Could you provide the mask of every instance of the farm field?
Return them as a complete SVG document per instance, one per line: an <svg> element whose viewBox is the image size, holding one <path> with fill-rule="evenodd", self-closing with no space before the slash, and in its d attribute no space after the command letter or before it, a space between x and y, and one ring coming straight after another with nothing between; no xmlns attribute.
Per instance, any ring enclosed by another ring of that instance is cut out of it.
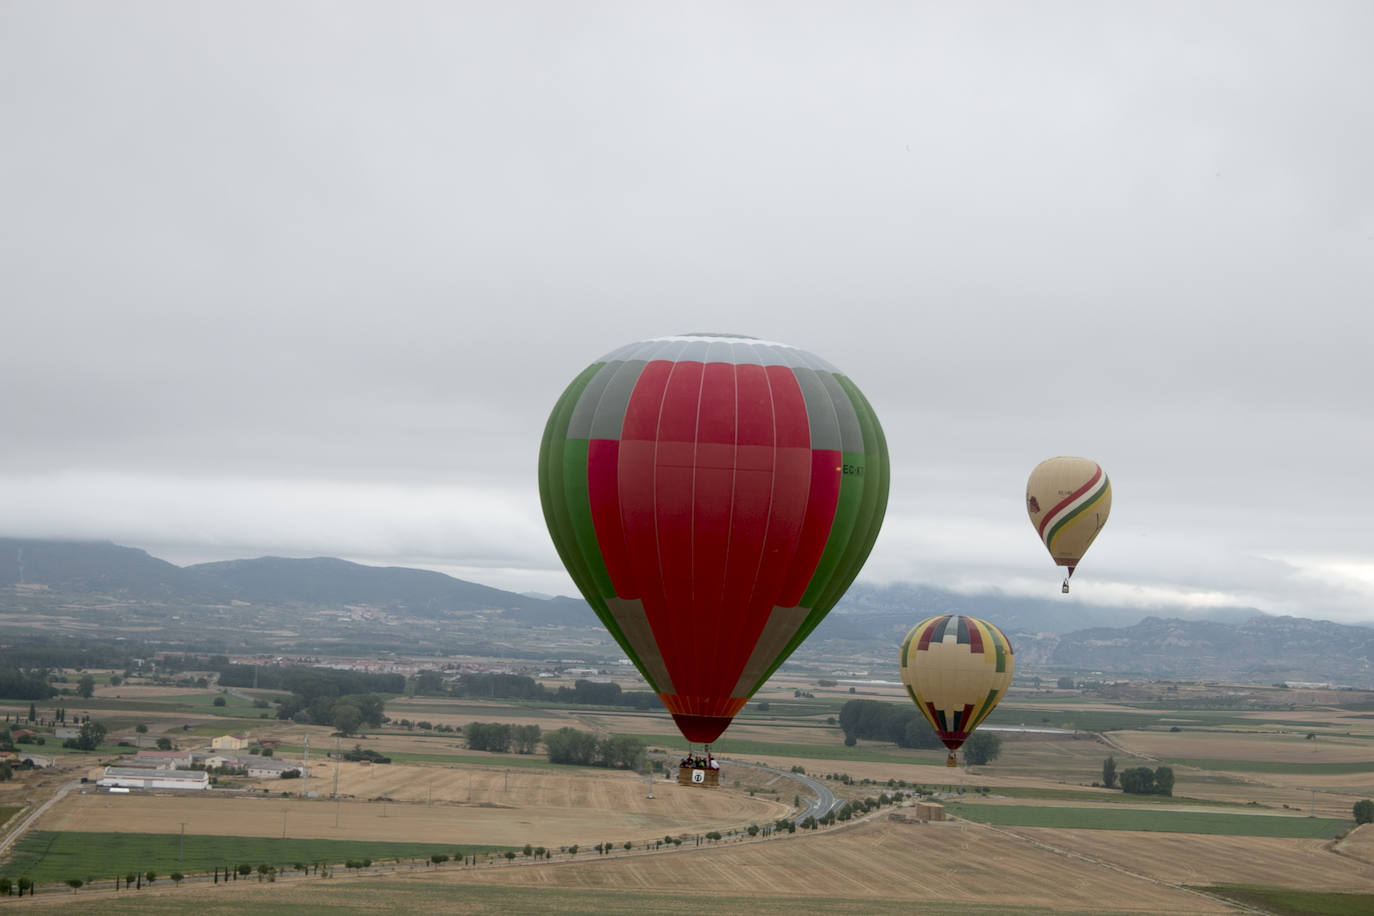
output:
<svg viewBox="0 0 1374 916"><path fill-rule="evenodd" d="M895 825L881 819L817 835L552 865L527 864L469 869L436 869L405 879L291 880L272 885L223 888L187 887L164 897L206 913L226 911L207 908L231 903L260 912L264 906L320 908L329 899L335 906L366 909L366 900L387 902L381 909L406 912L491 913L501 904L523 912L680 913L684 912L765 913L825 912L854 913L910 913L913 898L929 903L921 912L960 914L1063 912L1212 914L1232 911L1226 905L1206 896L1058 855L976 825L953 823L921 826ZM100 903L116 912L163 912L151 895L133 900L103 894ZM33 904L64 905L64 913L92 912L74 907L83 895L36 897Z"/></svg>
<svg viewBox="0 0 1374 916"><path fill-rule="evenodd" d="M243 863L255 865L263 863L289 869L296 863L341 863L354 858L426 860L433 854L476 854L502 852L511 847L346 840L304 839L191 834L51 832L32 832L23 838L6 870L31 877L34 881L58 883L79 875L82 879L109 880L118 875L151 870L164 877L178 871L188 875L207 874ZM93 865L88 852L93 844L101 850L99 865Z"/></svg>
<svg viewBox="0 0 1374 916"><path fill-rule="evenodd" d="M667 834L704 832L721 826L771 822L784 815L791 805L735 792L701 790L659 780L654 786L654 798L648 800L645 780L631 775L513 771L440 769L346 764L341 767L340 793L366 799L396 799L392 801L302 799L295 797L150 794L111 795L100 792L70 795L43 817L39 828L50 831L176 833L184 822L187 834L343 839L363 836L380 841L519 846L529 843L553 847L606 840L638 842ZM436 804L426 804L431 783ZM472 785L471 802L467 798L469 780Z"/></svg>
<svg viewBox="0 0 1374 916"><path fill-rule="evenodd" d="M1278 837L1330 838L1350 826L1349 820L1304 817L1293 815L1228 813L1199 811L1128 808L1123 806L1081 807L1063 807L1048 805L1014 805L951 801L946 803L947 810L953 815L982 823L1011 826L1071 828L1075 830L1116 830Z"/></svg>
<svg viewBox="0 0 1374 916"><path fill-rule="evenodd" d="M1330 766L1343 763L1374 768L1374 743L1365 738L1324 736L1317 740L1306 740L1302 732L1270 730L1263 734L1241 734L1225 732L1111 732L1113 739L1133 752L1142 755L1204 760L1211 759L1243 761L1252 766L1269 764Z"/></svg>
<svg viewBox="0 0 1374 916"><path fill-rule="evenodd" d="M1279 916L1364 916L1374 910L1374 894L1353 894L1334 892L1300 891L1270 886L1246 885L1229 885L1210 889L1211 894Z"/></svg>
<svg viewBox="0 0 1374 916"><path fill-rule="evenodd" d="M952 813L971 820L921 826L890 823L884 809L866 821L759 842L727 840L699 849L448 869L317 879L282 874L276 883L236 882L233 889L159 886L119 897L101 890L62 891L65 912L134 912L243 910L293 912L367 908L436 912L788 912L824 909L839 913L907 912L916 893L937 913L1108 912L1228 912L1227 905L1180 885L1281 883L1296 890L1374 893L1374 839L1364 827L1332 845L1331 837L1351 827L1351 804L1374 793L1374 720L1343 710L1146 709L1083 695L1035 696L1004 706L1008 725L1125 724L1104 736L1002 732L1002 756L986 766L946 768L943 754L866 740L846 748L841 730L825 722L850 698L899 697L899 690L865 686L856 696L839 689L796 698L791 687L768 695L769 709L751 708L713 749L728 760L761 763L821 778L841 799L874 796L899 782L938 791ZM671 756L684 748L662 711L460 698L399 697L386 701L390 725L336 741L330 728L277 721L241 696L213 708L214 689L129 688L99 688L90 713L131 740L136 723L182 747L197 747L230 730L279 741L277 759L298 760L309 736L311 779L287 781L220 777L249 793L71 793L39 820L53 858L40 867L64 881L87 839L119 833L137 858L144 842L164 849L185 823L187 848L215 837L251 850L276 844L369 842L429 849L617 844L772 822L793 812L793 798L810 794L790 777L726 764L718 792L680 787L659 775L651 785L633 773L549 765L544 755L495 754L467 749L462 734L398 728L399 718L465 727L472 722L498 722L641 736ZM1174 766L1176 797L1131 796L1093 786L1109 753L1120 771L1133 766ZM133 748L105 748L103 754L64 753L61 772L28 773L0 787L0 805L12 804L46 780L46 792ZM393 757L390 766L326 760L336 746L368 748ZM1319 736L1310 741L1292 724L1310 719ZM53 906L59 894L45 891L32 905ZM341 802L330 799L336 773ZM1315 722L1342 732L1324 735Z"/></svg>
<svg viewBox="0 0 1374 916"><path fill-rule="evenodd" d="M1199 885L1232 883L1281 884L1298 889L1374 893L1374 867L1363 867L1346 856L1330 853L1327 841L1320 839L1115 831L1110 832L1052 828L1007 828L1009 832L1072 854L1084 856L1171 884Z"/></svg>

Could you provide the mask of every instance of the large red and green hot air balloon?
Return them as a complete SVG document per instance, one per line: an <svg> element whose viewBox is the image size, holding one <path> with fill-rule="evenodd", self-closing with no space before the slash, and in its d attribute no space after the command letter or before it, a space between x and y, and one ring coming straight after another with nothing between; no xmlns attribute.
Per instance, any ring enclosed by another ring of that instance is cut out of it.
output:
<svg viewBox="0 0 1374 916"><path fill-rule="evenodd" d="M957 766L955 752L995 707L1008 690L1013 676L1014 659L1010 641L996 626L975 617L944 614L928 618L911 629L902 643L900 655L901 677L908 694L950 752L946 765Z"/></svg>
<svg viewBox="0 0 1374 916"><path fill-rule="evenodd" d="M878 535L888 495L889 465L883 432L867 400L845 375L810 353L782 344L726 335L691 334L640 341L621 348L586 367L559 398L544 432L539 461L540 490L546 522L561 558L583 596L671 713L688 742L709 743L718 737L758 688L815 628L855 578Z"/></svg>

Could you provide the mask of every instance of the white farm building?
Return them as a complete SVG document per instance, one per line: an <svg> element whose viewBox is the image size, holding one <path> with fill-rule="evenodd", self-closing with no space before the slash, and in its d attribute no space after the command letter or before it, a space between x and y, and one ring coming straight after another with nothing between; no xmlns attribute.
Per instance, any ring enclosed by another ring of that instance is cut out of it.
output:
<svg viewBox="0 0 1374 916"><path fill-rule="evenodd" d="M105 768L104 774L97 784L101 786L146 789L167 789L204 790L209 787L209 776L203 771L169 770L110 766Z"/></svg>

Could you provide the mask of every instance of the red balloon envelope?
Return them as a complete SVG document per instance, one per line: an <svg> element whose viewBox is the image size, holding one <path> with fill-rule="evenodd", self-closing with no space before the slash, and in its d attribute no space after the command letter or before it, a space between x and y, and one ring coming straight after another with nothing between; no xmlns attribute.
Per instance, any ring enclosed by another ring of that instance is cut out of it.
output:
<svg viewBox="0 0 1374 916"><path fill-rule="evenodd" d="M588 603L664 703L689 742L709 743L721 734L750 697L818 624L852 582L875 542L885 510L890 475L885 439L872 409L852 381L819 358L790 346L740 337L692 334L643 341L621 348L589 366L568 387L551 413L540 448L539 481L545 518L559 554Z"/></svg>

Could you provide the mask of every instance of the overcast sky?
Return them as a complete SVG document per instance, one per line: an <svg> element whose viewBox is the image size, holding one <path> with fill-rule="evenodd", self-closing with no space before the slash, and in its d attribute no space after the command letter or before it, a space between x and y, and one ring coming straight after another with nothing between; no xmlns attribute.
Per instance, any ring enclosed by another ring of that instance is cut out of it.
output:
<svg viewBox="0 0 1374 916"><path fill-rule="evenodd" d="M870 398L887 432L894 468L888 520L861 578L1056 596L1060 577L1024 514L1024 480L1037 461L1062 453L1098 459L1114 482L1113 514L1065 597L1174 612L1229 603L1340 621L1374 621L1374 54L1374 3L594 3L0 2L0 535L113 539L179 563L274 554L429 567L502 588L572 593L541 520L534 465L543 424L562 388L592 360L631 340L695 330L755 335L809 349L847 372Z"/></svg>

